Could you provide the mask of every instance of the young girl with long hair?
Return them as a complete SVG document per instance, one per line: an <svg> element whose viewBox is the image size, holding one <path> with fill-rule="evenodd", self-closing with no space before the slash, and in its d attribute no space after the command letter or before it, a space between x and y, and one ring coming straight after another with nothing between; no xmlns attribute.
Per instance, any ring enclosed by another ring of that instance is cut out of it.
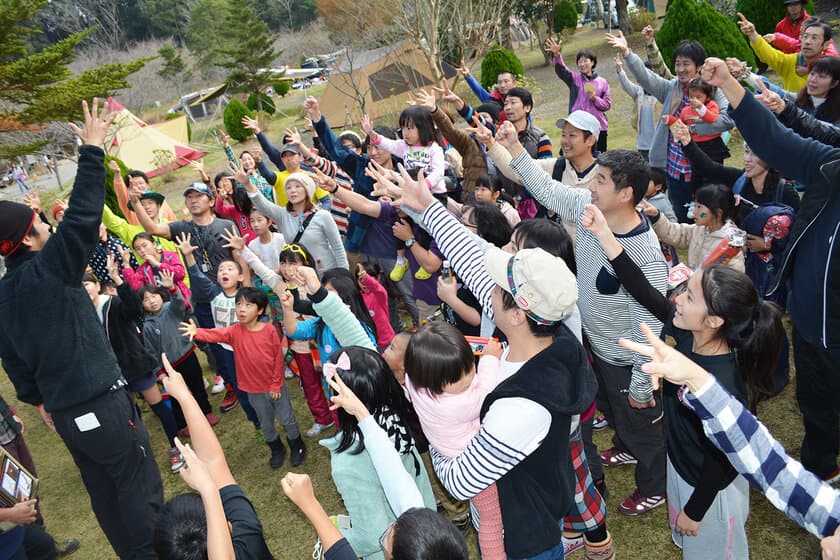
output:
<svg viewBox="0 0 840 560"><path fill-rule="evenodd" d="M771 393L772 378L783 334L780 309L774 304L760 299L750 279L743 273L727 266L714 265L695 272L688 281L688 289L672 303L650 285L641 271L626 254L611 232L602 213L593 205L588 205L581 224L594 234L602 245L622 285L665 324L665 333L676 338L676 348L714 375L727 390L752 409ZM733 470L725 456L708 442L697 417L680 403L680 386L666 383L663 390L668 462L667 491L673 542L681 548L683 559L745 558L749 556L745 525L749 510L748 483Z"/></svg>

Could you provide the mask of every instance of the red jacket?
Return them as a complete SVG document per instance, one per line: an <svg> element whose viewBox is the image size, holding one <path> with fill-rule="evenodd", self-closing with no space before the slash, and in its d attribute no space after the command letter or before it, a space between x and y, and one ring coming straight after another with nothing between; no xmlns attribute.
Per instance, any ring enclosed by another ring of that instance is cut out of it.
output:
<svg viewBox="0 0 840 560"><path fill-rule="evenodd" d="M801 47L800 38L801 25L810 15L803 9L802 16L794 23L789 16L786 16L776 24L774 32L775 38L772 44L776 49L788 54L794 53L798 53ZM824 56L839 56L832 38L822 55Z"/></svg>

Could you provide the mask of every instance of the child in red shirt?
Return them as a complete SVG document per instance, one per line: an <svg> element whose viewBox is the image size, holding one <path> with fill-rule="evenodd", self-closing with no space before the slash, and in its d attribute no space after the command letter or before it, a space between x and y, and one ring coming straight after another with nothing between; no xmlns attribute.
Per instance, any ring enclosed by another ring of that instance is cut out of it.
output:
<svg viewBox="0 0 840 560"><path fill-rule="evenodd" d="M715 87L698 77L690 81L688 85L689 104L682 109L679 116L667 115L663 116L663 120L670 126L679 120L688 126L691 132L691 139L714 161L721 163L730 155L722 139L721 134L703 135L696 133L692 125L703 124L711 124L717 121L720 110L714 99L715 95Z"/></svg>
<svg viewBox="0 0 840 560"><path fill-rule="evenodd" d="M268 305L267 295L261 290L253 287L243 287L238 290L235 299L238 322L228 327L208 329L197 328L193 321L180 325L183 335L199 341L230 344L234 349L234 357L239 388L248 394L249 401L257 413L266 443L271 449L269 464L273 469L281 467L285 459L286 450L279 438L274 422L275 417L284 425L291 454L290 460L293 467L299 466L305 459L306 451L288 393L284 388L283 366L284 354L278 334L270 322L262 320Z"/></svg>

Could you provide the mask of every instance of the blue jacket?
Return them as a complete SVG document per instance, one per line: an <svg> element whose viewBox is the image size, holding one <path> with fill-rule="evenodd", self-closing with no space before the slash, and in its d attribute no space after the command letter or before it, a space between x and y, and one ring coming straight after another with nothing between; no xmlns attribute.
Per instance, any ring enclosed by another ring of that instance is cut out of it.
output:
<svg viewBox="0 0 840 560"><path fill-rule="evenodd" d="M791 290L788 302L794 327L809 343L840 353L840 239L840 198L837 191L840 186L840 150L811 139L802 137L784 126L748 93L736 110L729 107L729 112L745 140L759 157L786 176L807 186L785 250L782 256L778 276L769 291L770 295L782 287L782 282L791 277ZM809 129L800 132L809 136Z"/></svg>

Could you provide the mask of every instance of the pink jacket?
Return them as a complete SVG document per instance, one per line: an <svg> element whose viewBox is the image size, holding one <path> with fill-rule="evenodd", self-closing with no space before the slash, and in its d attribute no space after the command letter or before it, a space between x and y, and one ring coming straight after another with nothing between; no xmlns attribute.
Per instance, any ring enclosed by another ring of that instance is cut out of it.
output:
<svg viewBox="0 0 840 560"><path fill-rule="evenodd" d="M252 229L249 216L240 211L232 204L225 204L223 197L217 197L215 203L215 212L217 216L231 220L235 223L240 234L246 241L246 245L259 236Z"/></svg>
<svg viewBox="0 0 840 560"><path fill-rule="evenodd" d="M362 287L362 296L377 330L377 343L380 349L389 345L395 335L394 331L389 320L389 301L388 294L384 287L373 277L366 274L361 281Z"/></svg>
<svg viewBox="0 0 840 560"><path fill-rule="evenodd" d="M144 262L135 270L129 267L124 268L122 272L122 276L132 289L137 290L145 285L154 286L159 286L159 271L164 270L173 274L173 279L185 302L186 308L190 307L190 303L191 289L184 284L185 274L185 269L177 252L165 250L161 252L160 268L154 269L148 262Z"/></svg>

